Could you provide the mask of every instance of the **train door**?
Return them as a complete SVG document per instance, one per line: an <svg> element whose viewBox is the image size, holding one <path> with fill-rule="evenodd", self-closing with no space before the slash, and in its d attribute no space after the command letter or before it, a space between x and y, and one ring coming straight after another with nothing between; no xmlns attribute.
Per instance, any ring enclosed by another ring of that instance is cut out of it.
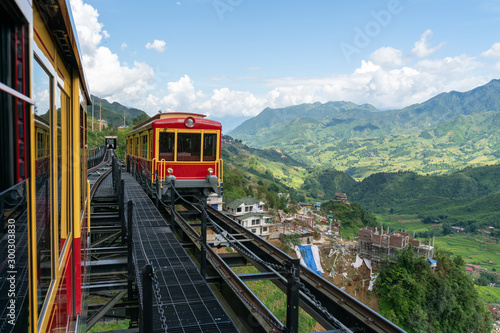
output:
<svg viewBox="0 0 500 333"><path fill-rule="evenodd" d="M25 18L29 16L12 1L0 1L0 8L1 15L0 24L0 163L0 248L3 252L0 261L0 300L0 331L5 332L10 332L15 329L20 332L27 332L30 326L28 306L29 302L28 283L29 270L28 257L29 249L28 234L29 218L27 211L29 196L30 181L28 177L31 164L29 152L30 148L30 108L34 101L30 98L29 21Z"/></svg>

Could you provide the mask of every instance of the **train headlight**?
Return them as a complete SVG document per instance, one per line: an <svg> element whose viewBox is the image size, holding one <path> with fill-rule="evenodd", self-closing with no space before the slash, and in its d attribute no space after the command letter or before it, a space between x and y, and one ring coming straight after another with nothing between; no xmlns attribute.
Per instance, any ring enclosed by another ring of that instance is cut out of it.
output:
<svg viewBox="0 0 500 333"><path fill-rule="evenodd" d="M215 171L211 168L207 168L209 169L207 170L210 175L212 175L214 172Z"/></svg>
<svg viewBox="0 0 500 333"><path fill-rule="evenodd" d="M172 168L168 168L167 171L169 175L173 173L173 169Z"/></svg>
<svg viewBox="0 0 500 333"><path fill-rule="evenodd" d="M189 128L190 128L194 127L195 123L194 119L190 117L186 118L185 122L185 126Z"/></svg>

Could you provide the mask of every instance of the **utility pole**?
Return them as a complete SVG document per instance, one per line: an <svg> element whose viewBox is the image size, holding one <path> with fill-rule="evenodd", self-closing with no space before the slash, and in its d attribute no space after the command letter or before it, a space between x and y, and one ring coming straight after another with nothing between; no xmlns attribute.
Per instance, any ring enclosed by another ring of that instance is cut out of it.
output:
<svg viewBox="0 0 500 333"><path fill-rule="evenodd" d="M92 131L94 131L94 99L93 97L95 96L92 96Z"/></svg>
<svg viewBox="0 0 500 333"><path fill-rule="evenodd" d="M102 125L102 120L101 116L102 112L102 101L100 97L100 113L99 126L99 130L101 133Z"/></svg>
<svg viewBox="0 0 500 333"><path fill-rule="evenodd" d="M125 114L125 110L124 109L124 115L123 117L124 121L123 126L125 129L125 116L126 118Z"/></svg>

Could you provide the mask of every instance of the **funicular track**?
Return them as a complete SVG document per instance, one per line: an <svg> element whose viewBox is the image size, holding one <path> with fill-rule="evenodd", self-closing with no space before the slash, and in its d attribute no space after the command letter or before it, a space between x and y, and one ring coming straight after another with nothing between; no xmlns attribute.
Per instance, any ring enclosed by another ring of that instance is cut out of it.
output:
<svg viewBox="0 0 500 333"><path fill-rule="evenodd" d="M287 331L285 327L274 315L256 296L247 286L241 278L239 278L221 256L215 252L211 246L203 246L201 240L202 237L196 229L203 223L196 223L203 218L196 218L202 215L201 210L195 206L185 203L184 207L189 207L188 211L181 212L175 211L175 216L176 222L183 232L183 235L191 240L197 248L197 254L201 256L198 262L200 266L201 273L208 281L217 282L217 278L213 275L218 275L230 289L225 291L226 298L234 296L241 301L247 312L256 314L254 318L260 323L248 331L260 332L282 332ZM206 263L202 258L207 258L211 265L212 270L207 270ZM166 212L171 216L172 207L165 207ZM194 223L190 222L197 221Z"/></svg>
<svg viewBox="0 0 500 333"><path fill-rule="evenodd" d="M299 305L329 332L405 332L398 327L324 279L298 263L298 259L294 259L240 225L224 214L206 205L206 199L193 196L182 197L173 186L167 202L163 202L155 192L160 193L151 182L146 173L134 171L102 180L103 184L113 179L117 193L122 192L122 199L117 198L116 203L103 202L109 209L121 211L121 233L114 223L115 236L110 235L102 243L123 251L121 256L101 248L97 260L108 259L115 279L107 284L115 290L107 305L94 309L89 325L111 308L127 309L128 319L132 315L131 327L137 328L148 319L137 313L152 312L151 323L156 331L170 331L173 323L175 332L204 327L198 320L199 316L213 316L215 303L204 298L206 289L195 287L207 282L233 321L235 326L226 319L219 323L209 324L218 326L216 332L228 331L257 332L297 332ZM254 280L270 280L287 295L287 317L285 323L280 322L244 282ZM245 265L249 263L258 269L259 273L238 275L230 267ZM229 246L235 249L236 253L218 254L214 247ZM154 202L158 208L163 207L166 215L153 218ZM191 289L197 296L195 303L188 300L186 292ZM124 200L136 202L132 208L125 209ZM139 305L130 303L133 293L140 299ZM191 261L195 262L199 269L183 267ZM146 197L139 184L151 195L152 200ZM132 267L125 251L132 254L133 261ZM136 277L131 290L131 270ZM198 307L208 310L205 315L194 308ZM98 279L98 286L106 286L105 280ZM99 172L108 172L105 162ZM175 234L181 245L174 247ZM193 290L191 279L198 279ZM145 286L148 282L150 291L146 292ZM129 217L131 210L137 217ZM129 226L127 221L132 221L135 226ZM161 310L159 315L152 309L156 309ZM128 298L127 293L127 269L128 273ZM186 255L182 247L192 255ZM177 309L183 309L181 313L175 313ZM91 247L92 257L96 254ZM207 242L207 229L210 234ZM173 315L171 320L166 315ZM178 320L185 321L182 325Z"/></svg>
<svg viewBox="0 0 500 333"><path fill-rule="evenodd" d="M112 170L123 166L121 161L113 166L113 160L117 158L114 150L106 150L102 162L88 170L88 179L91 186L90 192L91 210L90 246L87 250L87 278L83 287L85 294L89 296L88 309L88 315L86 323L87 330L107 314L117 319L125 319L130 311L137 308L137 303L126 298L128 284L127 269L127 249L122 240L122 226L119 203L117 199ZM133 323L137 323L136 317Z"/></svg>
<svg viewBox="0 0 500 333"><path fill-rule="evenodd" d="M163 217L131 174L122 172L123 164L114 156L110 156L112 163L104 162L99 170L103 177L111 164L112 171L102 180L93 197L91 244L89 251L91 258L87 265L90 269L90 280L84 287L93 300L89 306L89 314L86 324L88 329L102 318L130 319L128 328L120 332L215 332L219 333L239 331L226 313L202 276L165 221Z"/></svg>
<svg viewBox="0 0 500 333"><path fill-rule="evenodd" d="M286 332L289 328L280 323L274 316L246 286L244 281L268 279L284 292L289 294L291 270L292 258L266 241L240 225L224 214L211 207L202 204L192 204L182 199L183 209L175 211L175 222L195 245L199 252L201 269L203 270L203 253L205 252L209 262L224 280L235 290L238 297L244 301L247 306L260 315L259 321L270 329ZM295 280L300 290L299 305L324 327L331 332L405 332L403 330L306 267L300 266L299 273ZM204 223L225 242L237 250L238 254L219 255L212 249L212 245L221 245L210 242L203 244L206 239L203 230ZM249 262L261 272L257 274L251 274L238 276L231 270L230 265L241 265ZM204 220L203 209L207 214L206 221L199 223ZM192 201L203 202L200 198ZM172 208L167 207L169 215ZM177 206L181 200L176 200Z"/></svg>

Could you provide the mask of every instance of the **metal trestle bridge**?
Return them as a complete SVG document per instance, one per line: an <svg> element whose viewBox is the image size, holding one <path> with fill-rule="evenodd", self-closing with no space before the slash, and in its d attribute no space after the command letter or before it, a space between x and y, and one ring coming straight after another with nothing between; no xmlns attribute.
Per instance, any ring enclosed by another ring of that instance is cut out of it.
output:
<svg viewBox="0 0 500 333"><path fill-rule="evenodd" d="M92 259L88 264L90 278L85 287L89 293L89 315L86 323L88 328L104 317L129 319L125 332L298 332L298 315L300 306L329 332L404 332L403 330L299 263L298 259L294 259L215 209L208 207L203 197L182 196L172 186L167 202L162 201L157 187L152 185L146 166L132 165L131 172L124 172L124 167L110 150L104 163L93 168L96 172L89 175L92 186L91 246L89 253ZM287 295L287 311L286 320L283 324L244 283L253 280L270 280ZM230 267L252 264L260 273L237 275ZM223 245L236 249L235 253L218 254L213 248Z"/></svg>

